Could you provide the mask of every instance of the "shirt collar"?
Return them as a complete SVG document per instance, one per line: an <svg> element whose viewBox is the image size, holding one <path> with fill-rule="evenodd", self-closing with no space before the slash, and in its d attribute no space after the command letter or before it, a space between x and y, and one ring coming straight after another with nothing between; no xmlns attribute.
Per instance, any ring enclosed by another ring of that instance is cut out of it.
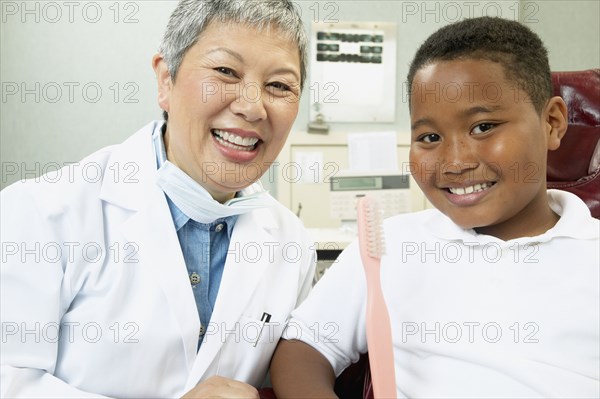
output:
<svg viewBox="0 0 600 399"><path fill-rule="evenodd" d="M231 238L233 227L239 215L234 215L222 218L216 220L211 223L205 224L196 222L192 220L187 216L166 196L171 214L174 222L175 229L177 232L187 224L192 223L199 226L203 229L210 230L219 224L224 223L226 224L228 237Z"/></svg>
<svg viewBox="0 0 600 399"><path fill-rule="evenodd" d="M550 208L561 217L555 226L539 237L550 236L549 239L555 237L570 237L578 239L596 239L600 236L600 232L599 228L600 224L598 220L592 217L589 209L585 203L576 195L566 191L553 189L548 191L549 201Z"/></svg>
<svg viewBox="0 0 600 399"><path fill-rule="evenodd" d="M598 238L600 234L598 220L591 217L589 209L581 199L572 193L560 190L547 190L550 208L561 217L553 228L540 235L532 237L522 237L511 240L504 241L495 237L476 233L474 229L462 229L448 217L440 212L433 212L425 222L425 228L434 236L444 240L453 241L462 241L466 243L479 244L496 243L503 246L518 243L545 242L557 237L566 237L578 239L591 239Z"/></svg>
<svg viewBox="0 0 600 399"><path fill-rule="evenodd" d="M155 152L157 164L157 169L160 169L166 160L167 159L165 146L164 143L164 129L166 125L164 121L161 123L157 123L152 134L152 138L154 145Z"/></svg>

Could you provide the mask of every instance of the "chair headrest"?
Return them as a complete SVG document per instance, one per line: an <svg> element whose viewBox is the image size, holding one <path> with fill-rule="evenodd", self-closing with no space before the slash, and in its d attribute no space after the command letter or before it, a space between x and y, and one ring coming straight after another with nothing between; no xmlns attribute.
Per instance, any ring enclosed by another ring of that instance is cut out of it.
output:
<svg viewBox="0 0 600 399"><path fill-rule="evenodd" d="M554 94L562 97L566 103L569 113L568 120L569 124L578 124L590 126L600 126L600 69L590 69L590 70L570 72L552 72L553 90Z"/></svg>
<svg viewBox="0 0 600 399"><path fill-rule="evenodd" d="M552 72L554 94L562 97L567 105L569 126L558 150L548 152L547 180L550 182L575 181L592 174L600 167L600 69L570 72Z"/></svg>

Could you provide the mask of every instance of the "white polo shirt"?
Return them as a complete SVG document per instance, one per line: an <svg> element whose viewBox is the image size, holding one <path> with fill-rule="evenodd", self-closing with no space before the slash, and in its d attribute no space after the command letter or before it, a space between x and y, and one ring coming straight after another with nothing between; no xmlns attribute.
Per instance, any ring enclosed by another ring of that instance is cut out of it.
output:
<svg viewBox="0 0 600 399"><path fill-rule="evenodd" d="M563 191L548 190L549 206L562 217L555 226L542 235L505 241L458 227L447 217L435 209L386 219L384 229L387 253L382 259L381 272L382 288L391 318L398 397L600 397L600 275L600 221L592 218L586 205L575 195ZM365 321L366 285L357 243L353 242L342 254L313 290L308 298L293 314L283 338L301 340L319 350L331 363L337 376L367 350Z"/></svg>

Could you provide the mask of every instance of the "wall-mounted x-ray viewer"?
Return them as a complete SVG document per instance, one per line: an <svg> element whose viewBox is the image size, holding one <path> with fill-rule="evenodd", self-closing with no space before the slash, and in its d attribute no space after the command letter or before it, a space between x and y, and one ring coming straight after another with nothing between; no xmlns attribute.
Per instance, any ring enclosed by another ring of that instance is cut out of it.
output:
<svg viewBox="0 0 600 399"><path fill-rule="evenodd" d="M326 122L394 122L396 105L396 23L362 22L337 22L335 23L313 23L311 36L310 91L311 99L310 120L314 121L320 118Z"/></svg>

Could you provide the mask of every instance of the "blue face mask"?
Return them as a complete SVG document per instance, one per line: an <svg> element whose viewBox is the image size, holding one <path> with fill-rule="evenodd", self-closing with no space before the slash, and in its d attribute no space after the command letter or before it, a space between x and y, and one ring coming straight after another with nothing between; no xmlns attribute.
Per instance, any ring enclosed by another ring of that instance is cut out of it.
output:
<svg viewBox="0 0 600 399"><path fill-rule="evenodd" d="M174 164L166 160L158 171L157 184L181 211L191 219L204 224L211 223L218 219L234 215L238 215L269 206L273 204L274 199L267 194L259 181L241 191L240 195L222 204L212 198L208 191Z"/></svg>

